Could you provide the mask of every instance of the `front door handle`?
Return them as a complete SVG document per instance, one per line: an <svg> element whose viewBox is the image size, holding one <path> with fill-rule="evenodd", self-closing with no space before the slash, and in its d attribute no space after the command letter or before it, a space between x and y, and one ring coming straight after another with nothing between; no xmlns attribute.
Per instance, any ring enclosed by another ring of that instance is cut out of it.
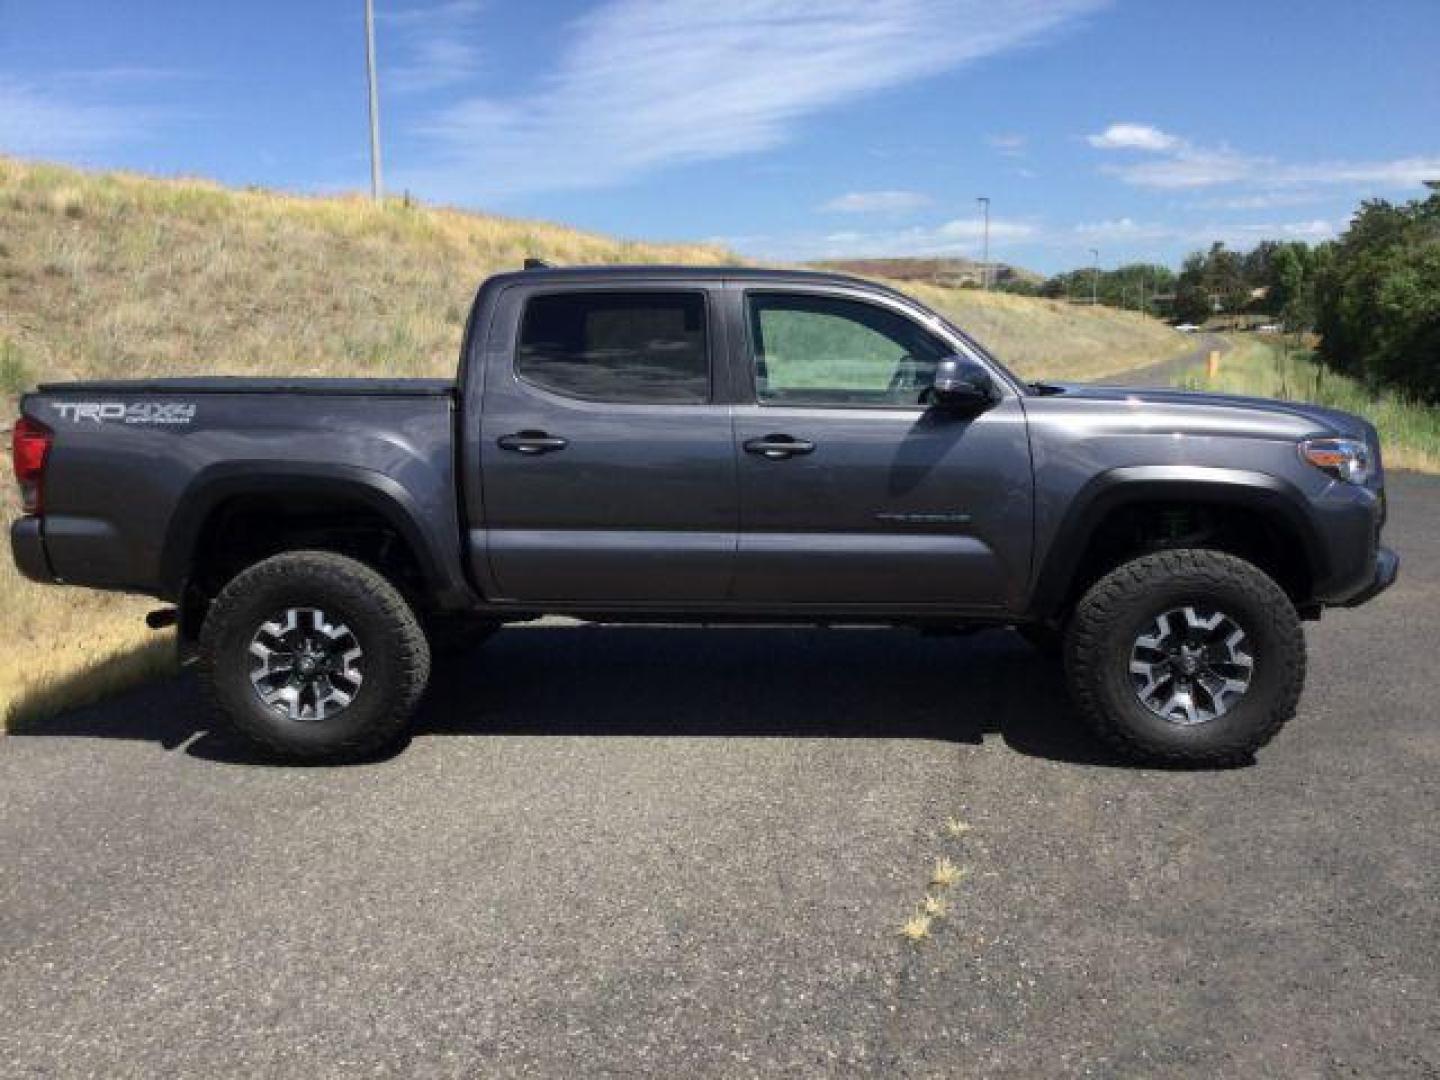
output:
<svg viewBox="0 0 1440 1080"><path fill-rule="evenodd" d="M564 449L568 444L568 440L562 437L552 436L543 431L525 430L519 432L502 436L497 439L497 445L503 449L529 455L539 455Z"/></svg>
<svg viewBox="0 0 1440 1080"><path fill-rule="evenodd" d="M742 444L746 452L759 455L771 460L781 460L798 455L809 454L815 450L816 444L811 441L797 438L784 434L772 434L748 440Z"/></svg>

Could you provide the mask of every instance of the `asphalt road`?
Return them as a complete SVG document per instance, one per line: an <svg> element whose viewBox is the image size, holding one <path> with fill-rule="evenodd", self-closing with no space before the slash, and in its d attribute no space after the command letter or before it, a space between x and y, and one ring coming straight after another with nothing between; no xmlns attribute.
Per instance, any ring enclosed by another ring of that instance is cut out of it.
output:
<svg viewBox="0 0 1440 1080"><path fill-rule="evenodd" d="M1007 632L946 640L903 632L549 628L508 630L438 682L413 742L390 760L338 770L273 767L202 726L188 682L157 686L0 741L0 1074L33 1075L511 1076L722 1075L1357 1077L1440 1075L1440 734L1432 682L1440 630L1440 480L1394 475L1390 539L1405 557L1400 584L1371 605L1312 625L1310 682L1298 719L1249 768L1173 773L1120 766L1073 727L1056 672ZM970 868L928 941L913 945L897 935L942 854ZM957 840L941 827L952 814L974 828Z"/></svg>
<svg viewBox="0 0 1440 1080"><path fill-rule="evenodd" d="M1211 333L1201 333L1196 336L1194 348L1185 353L1145 367L1093 380L1100 385L1143 387L1168 387L1176 385L1182 376L1192 373L1202 373L1210 352L1215 351L1223 353L1231 349L1231 342L1223 336Z"/></svg>

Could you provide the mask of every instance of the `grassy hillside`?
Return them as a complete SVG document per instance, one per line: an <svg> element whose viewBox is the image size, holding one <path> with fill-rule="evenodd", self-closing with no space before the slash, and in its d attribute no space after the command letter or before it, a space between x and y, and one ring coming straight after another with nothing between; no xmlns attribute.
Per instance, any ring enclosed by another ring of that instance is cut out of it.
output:
<svg viewBox="0 0 1440 1080"><path fill-rule="evenodd" d="M467 307L480 278L535 255L560 263L665 262L719 264L738 260L714 247L631 243L543 223L389 202L380 208L358 197L308 198L263 191L238 191L201 181L163 181L121 174L100 175L0 158L0 416L13 416L13 395L38 380L208 373L262 374L449 375L453 369ZM0 717L31 716L108 691L169 664L163 640L139 624L151 601L32 586L18 578L6 553L0 568ZM1082 377L1142 365L1184 346L1184 339L1152 321L1106 309L1083 309L1014 297L918 286L903 286L943 310L1028 376ZM16 510L12 486L6 482L0 514L6 522Z"/></svg>
<svg viewBox="0 0 1440 1080"><path fill-rule="evenodd" d="M1102 306L1074 305L1064 302L968 289L952 289L908 283L896 285L946 316L1003 359L1006 364L1028 379L1086 380L1135 369L1194 348L1194 341L1154 318Z"/></svg>

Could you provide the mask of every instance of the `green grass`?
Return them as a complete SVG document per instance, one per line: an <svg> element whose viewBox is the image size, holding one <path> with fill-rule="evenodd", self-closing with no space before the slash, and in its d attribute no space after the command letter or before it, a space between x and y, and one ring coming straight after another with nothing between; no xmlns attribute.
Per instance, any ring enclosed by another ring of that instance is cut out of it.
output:
<svg viewBox="0 0 1440 1080"><path fill-rule="evenodd" d="M1253 338L1239 342L1223 356L1218 374L1212 379L1203 372L1186 376L1181 383L1185 387L1313 403L1360 415L1375 425L1381 437L1386 466L1440 473L1440 410L1422 405L1392 391L1373 391L1358 381L1328 370L1316 362L1311 351Z"/></svg>

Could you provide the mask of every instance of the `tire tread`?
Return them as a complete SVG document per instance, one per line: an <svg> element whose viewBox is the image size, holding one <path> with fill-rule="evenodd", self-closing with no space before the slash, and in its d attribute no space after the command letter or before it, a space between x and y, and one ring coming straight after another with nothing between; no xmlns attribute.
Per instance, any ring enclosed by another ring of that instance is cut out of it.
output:
<svg viewBox="0 0 1440 1080"><path fill-rule="evenodd" d="M1252 564L1236 556L1212 549L1182 548L1152 553L1122 564L1095 583L1080 601L1068 628L1065 655L1067 676L1072 698L1083 719L1110 746L1125 757L1176 766L1231 765L1247 762L1256 750L1270 742L1295 713L1304 682L1306 659L1303 633L1292 602L1274 580ZM1267 662L1282 665L1281 692L1265 711L1262 723L1203 746L1176 746L1150 741L1107 710L1099 689L1103 675L1100 667L1106 660L1103 638L1108 628L1138 596L1180 577L1219 590L1240 590L1274 618L1282 635L1282 646Z"/></svg>
<svg viewBox="0 0 1440 1080"><path fill-rule="evenodd" d="M293 551L266 559L237 574L215 598L201 628L197 672L204 699L211 711L225 716L241 734L268 751L288 759L313 762L356 760L376 753L398 736L423 694L429 678L431 662L429 642L410 605L388 579L373 568L348 557L325 551ZM325 583L340 590L360 589L367 592L395 637L391 646L397 650L398 683L394 688L394 703L376 722L322 746L292 743L279 737L242 710L226 709L216 681L220 636L242 610L242 606L252 591L271 583L289 584L300 581Z"/></svg>

